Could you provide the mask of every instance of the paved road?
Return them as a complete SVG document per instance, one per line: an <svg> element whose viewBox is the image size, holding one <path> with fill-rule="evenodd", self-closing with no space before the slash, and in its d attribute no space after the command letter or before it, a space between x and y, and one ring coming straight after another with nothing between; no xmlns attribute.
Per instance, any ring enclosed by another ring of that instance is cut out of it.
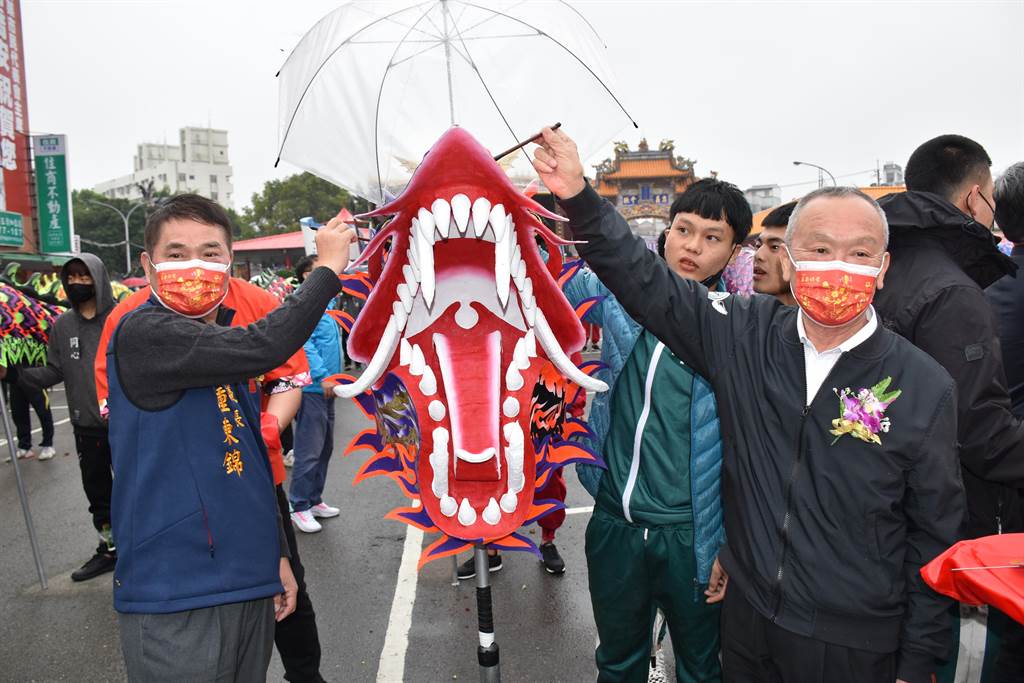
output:
<svg viewBox="0 0 1024 683"><path fill-rule="evenodd" d="M385 513L405 500L391 481L380 477L353 488L351 482L360 464L359 454L333 461L324 498L342 509L341 517L327 521L323 533L300 536L300 547L319 624L323 653L322 673L331 682L477 680L475 591L471 581L452 587L450 561L438 560L399 584L398 579L407 533L407 526L383 519ZM0 681L122 681L124 677L108 576L78 585L71 582L68 574L90 556L96 542L80 483L70 426L65 423L57 427L57 457L48 462L22 461L50 588L42 592L38 585L11 465L0 465L0 599L5 608L0 628ZM596 636L586 584L583 536L589 513L570 514L556 539L569 567L564 577L548 576L531 554L506 554L504 570L493 575L497 639L501 649L504 681L582 682L594 680L593 652ZM349 402L339 401L335 444L344 444L368 423ZM585 507L592 502L570 472L568 506ZM53 393L55 421L66 420L63 392ZM267 680L281 681L283 671L275 653ZM407 634L402 627L402 611L412 604ZM391 651L381 660L386 638ZM419 553L410 547L410 560Z"/></svg>

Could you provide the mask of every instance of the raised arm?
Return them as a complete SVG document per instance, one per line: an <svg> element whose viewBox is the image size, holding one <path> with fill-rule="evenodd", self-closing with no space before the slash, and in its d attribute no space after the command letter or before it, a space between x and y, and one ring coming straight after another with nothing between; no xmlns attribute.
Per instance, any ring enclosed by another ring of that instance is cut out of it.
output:
<svg viewBox="0 0 1024 683"><path fill-rule="evenodd" d="M716 367L732 356L735 334L750 322L749 307L736 305L732 298L713 293L710 300L708 290L698 283L679 277L631 231L625 220L608 201L601 199L585 180L575 145L561 130L544 129L544 146L535 151L534 166L546 186L556 195L569 218L573 237L585 241L577 249L604 286L613 293L630 316L657 337L678 357L709 379L714 377Z"/></svg>

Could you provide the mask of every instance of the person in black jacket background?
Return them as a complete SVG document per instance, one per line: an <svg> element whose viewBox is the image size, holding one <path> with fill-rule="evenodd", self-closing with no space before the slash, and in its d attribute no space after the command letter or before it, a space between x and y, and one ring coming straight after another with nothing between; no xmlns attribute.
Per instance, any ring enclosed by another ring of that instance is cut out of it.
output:
<svg viewBox="0 0 1024 683"><path fill-rule="evenodd" d="M1024 276L1007 275L988 288L986 294L996 318L1013 413L1019 417L1024 417ZM1005 237L1014 243L1011 257L1018 267L1024 266L1024 161L1009 167L996 183L994 192L996 203L995 219ZM994 618L990 611L989 623L996 619L1002 622L1002 642L996 661L993 682L1000 683L1024 680L1024 626L1012 621L1004 615ZM1019 488L1016 497L1003 506L1002 531L1006 533L1024 532L1024 507Z"/></svg>
<svg viewBox="0 0 1024 683"><path fill-rule="evenodd" d="M786 306L769 296L733 297L677 276L631 232L624 218L586 182L575 144L562 130L545 129L533 163L548 189L559 198L582 256L631 316L711 383L717 396L723 441L722 496L727 539L719 557L729 579L722 616L723 671L728 681L927 682L949 650L949 601L925 586L918 570L957 539L966 512L955 447L956 397L953 381L937 362L879 324L869 304L874 287L885 284L887 228L884 215L872 199L852 188L825 188L803 198L791 217L787 244L795 264L788 265L801 309Z"/></svg>
<svg viewBox="0 0 1024 683"><path fill-rule="evenodd" d="M884 196L879 202L887 216L891 232L892 264L887 275L887 287L876 297L876 306L884 324L936 359L957 382L959 453L968 508L967 538L998 534L1019 503L1016 489L1024 484L1024 422L1012 414L994 316L982 290L1000 278L1017 270L1013 261L999 251L992 229L995 207L989 156L980 144L960 135L943 135L925 142L914 151L906 165L905 178L908 192ZM939 677L939 681L952 680L955 661ZM967 614L960 626L967 628L980 616Z"/></svg>

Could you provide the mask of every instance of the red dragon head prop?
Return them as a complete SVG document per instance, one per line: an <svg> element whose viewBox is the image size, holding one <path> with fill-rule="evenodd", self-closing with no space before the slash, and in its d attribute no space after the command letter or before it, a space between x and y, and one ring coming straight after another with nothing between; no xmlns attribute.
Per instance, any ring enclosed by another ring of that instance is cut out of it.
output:
<svg viewBox="0 0 1024 683"><path fill-rule="evenodd" d="M349 355L367 365L361 377L335 389L339 396L356 398L378 426L359 435L348 451L365 447L375 452L357 479L384 473L397 479L409 497L422 501L422 507L403 508L388 515L444 536L424 552L423 562L457 552L475 541L516 550L533 546L514 532L522 525L558 508L559 504L533 500L534 491L546 481L552 470L569 462L596 461L594 454L565 440L567 434L586 430L585 425L560 419L558 433L539 435L535 425L539 398L551 397L551 374L564 376L570 385L603 392L608 386L590 376L597 363L578 367L569 359L585 342L576 311L568 304L535 243L535 233L552 245L565 243L537 220L537 215L560 220L516 188L484 147L463 129L452 128L431 148L400 197L366 216L393 216L369 244L360 261L382 257L384 244L390 240L386 263L348 337Z"/></svg>

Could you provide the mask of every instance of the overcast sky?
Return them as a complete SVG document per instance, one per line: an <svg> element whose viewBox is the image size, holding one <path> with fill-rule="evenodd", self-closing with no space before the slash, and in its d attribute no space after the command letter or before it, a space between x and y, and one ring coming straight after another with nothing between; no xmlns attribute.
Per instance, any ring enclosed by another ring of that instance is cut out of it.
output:
<svg viewBox="0 0 1024 683"><path fill-rule="evenodd" d="M781 183L786 199L816 186L816 171L792 166L794 158L820 164L849 184L869 184L877 161L903 163L918 144L940 133L956 132L978 140L991 153L996 171L1024 158L1024 0L989 2L740 3L606 2L577 0L573 5L584 13L607 44L617 93L642 128L619 135L633 146L644 134L654 146L663 138L675 139L677 153L696 159L698 176L713 171L744 188L757 184ZM137 142L176 142L179 126L208 124L228 130L237 210L269 179L294 172L295 168L273 168L277 141L277 69L308 28L339 3L315 0L22 0L30 123L33 131L68 134L72 186L80 189L130 172Z"/></svg>

